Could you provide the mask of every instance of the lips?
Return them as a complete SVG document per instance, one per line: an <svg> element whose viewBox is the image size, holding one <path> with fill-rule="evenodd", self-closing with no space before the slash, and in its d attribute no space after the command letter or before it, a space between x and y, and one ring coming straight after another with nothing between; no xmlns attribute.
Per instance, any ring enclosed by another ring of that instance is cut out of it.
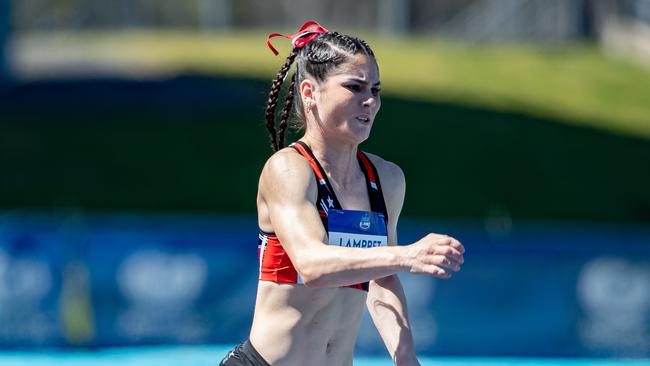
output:
<svg viewBox="0 0 650 366"><path fill-rule="evenodd" d="M370 122L370 118L366 115L360 115L362 116L357 116L356 119L364 123L366 123Z"/></svg>

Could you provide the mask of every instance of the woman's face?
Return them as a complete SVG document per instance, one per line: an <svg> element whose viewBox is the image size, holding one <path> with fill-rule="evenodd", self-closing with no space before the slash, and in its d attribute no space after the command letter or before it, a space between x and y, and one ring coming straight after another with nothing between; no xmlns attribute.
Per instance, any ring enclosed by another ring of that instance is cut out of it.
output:
<svg viewBox="0 0 650 366"><path fill-rule="evenodd" d="M323 133L329 137L345 143L359 144L368 138L376 115L380 107L380 85L378 68L374 59L363 54L358 54L353 56L336 70L324 81L316 85L313 96L312 112Z"/></svg>

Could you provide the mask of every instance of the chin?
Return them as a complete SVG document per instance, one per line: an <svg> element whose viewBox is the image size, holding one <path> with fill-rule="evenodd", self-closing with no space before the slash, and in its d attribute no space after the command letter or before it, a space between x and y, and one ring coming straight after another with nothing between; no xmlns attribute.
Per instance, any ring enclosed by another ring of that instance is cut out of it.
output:
<svg viewBox="0 0 650 366"><path fill-rule="evenodd" d="M365 141L369 138L371 132L372 124L364 126L346 126L348 127L340 131L342 139L354 144L359 144Z"/></svg>
<svg viewBox="0 0 650 366"><path fill-rule="evenodd" d="M350 139L353 143L358 144L360 144L368 139L370 134L369 135L369 131L366 133L360 133L352 134L350 135Z"/></svg>

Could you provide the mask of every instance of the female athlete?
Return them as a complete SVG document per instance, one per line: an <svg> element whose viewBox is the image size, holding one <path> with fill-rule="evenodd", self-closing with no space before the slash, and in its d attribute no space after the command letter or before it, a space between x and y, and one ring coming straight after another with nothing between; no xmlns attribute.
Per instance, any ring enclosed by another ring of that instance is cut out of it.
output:
<svg viewBox="0 0 650 366"><path fill-rule="evenodd" d="M372 50L366 42L355 37L329 31L314 22L307 22L294 36L283 36L292 40L293 49L273 81L266 111L267 127L274 152L262 170L257 195L260 271L254 316L249 339L228 353L220 364L224 366L242 365L309 366L352 365L354 347L365 303L395 365L419 365L415 352L403 291L396 272L425 273L445 280L459 270L463 260L464 248L457 240L446 235L430 234L413 244L397 246L397 224L405 193L405 177L398 166L375 155L359 151L358 146L368 138L380 105L380 86L378 66ZM275 127L275 113L281 86L294 62L296 66L281 114L279 126ZM284 143L288 120L293 110L304 135L287 148ZM278 35L271 34L267 40L269 47L277 54L269 39Z"/></svg>

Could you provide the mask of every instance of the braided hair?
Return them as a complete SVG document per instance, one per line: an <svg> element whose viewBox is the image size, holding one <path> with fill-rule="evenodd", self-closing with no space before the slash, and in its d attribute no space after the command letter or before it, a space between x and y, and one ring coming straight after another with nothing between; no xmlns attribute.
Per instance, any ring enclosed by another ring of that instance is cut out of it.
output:
<svg viewBox="0 0 650 366"><path fill-rule="evenodd" d="M289 55L273 80L268 97L265 116L267 129L269 133L271 147L275 153L285 146L285 135L288 128L292 110L298 117L292 127L297 131L302 131L305 127L305 119L299 87L300 83L309 75L319 82L326 80L333 70L348 61L351 56L362 53L369 57L375 58L373 51L367 43L359 38L335 32L326 32L320 34L309 42L302 48L293 48ZM294 61L296 62L296 70L291 79L280 116L280 123L276 131L276 111L282 86Z"/></svg>

